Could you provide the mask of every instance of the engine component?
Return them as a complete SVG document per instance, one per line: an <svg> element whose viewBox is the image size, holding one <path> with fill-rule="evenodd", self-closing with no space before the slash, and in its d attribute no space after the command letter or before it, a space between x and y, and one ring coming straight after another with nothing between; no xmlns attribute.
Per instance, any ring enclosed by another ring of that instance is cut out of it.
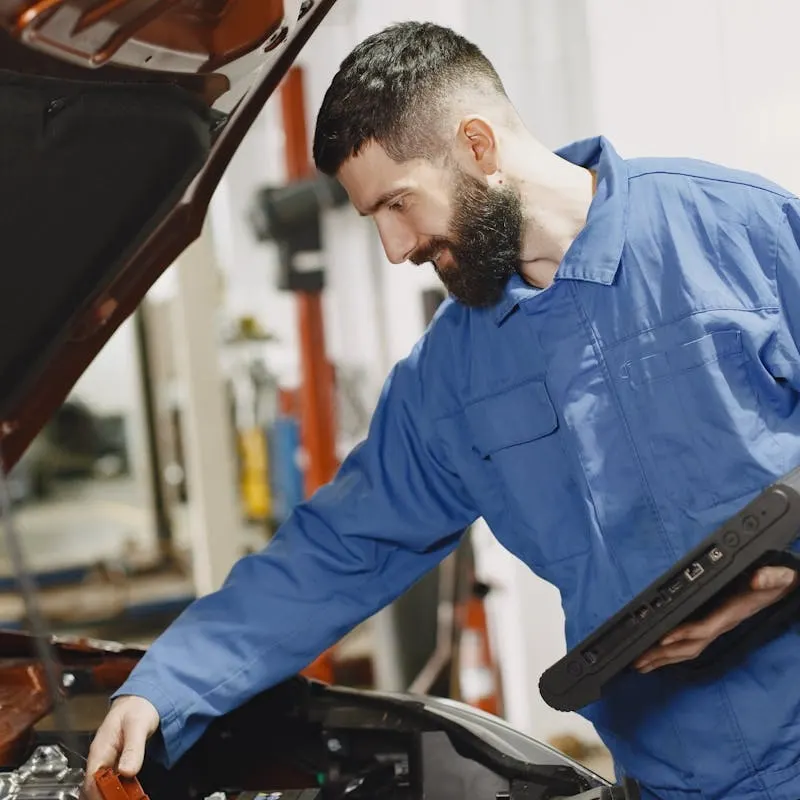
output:
<svg viewBox="0 0 800 800"><path fill-rule="evenodd" d="M234 800L318 800L321 796L320 791L315 789L307 789L303 790L258 791L250 791L238 794L235 796ZM224 792L216 792L204 799L206 800L228 800L229 795Z"/></svg>
<svg viewBox="0 0 800 800"><path fill-rule="evenodd" d="M93 775L99 792L104 800L150 800L144 792L139 782L135 777L131 778L122 777L114 770L110 768L103 768Z"/></svg>
<svg viewBox="0 0 800 800"><path fill-rule="evenodd" d="M66 754L58 746L44 745L36 748L26 762L16 770L0 774L0 800L79 800L81 787L84 777L84 770L70 767Z"/></svg>
<svg viewBox="0 0 800 800"><path fill-rule="evenodd" d="M267 791L249 792L243 793L237 796L236 800L317 800L321 795L319 790L285 790L283 791Z"/></svg>

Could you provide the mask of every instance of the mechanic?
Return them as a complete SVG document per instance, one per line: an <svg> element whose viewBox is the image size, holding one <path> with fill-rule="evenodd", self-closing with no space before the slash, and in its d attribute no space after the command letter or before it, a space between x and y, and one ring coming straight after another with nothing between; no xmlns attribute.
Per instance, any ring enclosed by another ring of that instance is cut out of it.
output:
<svg viewBox="0 0 800 800"><path fill-rule="evenodd" d="M131 775L141 768L148 736L155 756L172 765L198 738L211 720L300 670L352 628L390 602L454 549L464 529L482 515L502 544L561 592L571 647L773 481L800 463L800 199L758 176L688 159L622 159L605 138L581 141L553 154L524 127L486 56L461 36L433 24L402 23L366 39L345 59L328 90L317 119L313 156L319 169L340 179L357 211L374 219L390 262L431 262L451 296L409 356L393 368L364 442L348 457L333 481L297 508L264 551L241 559L219 591L199 599L156 641L117 694L91 748L88 771L110 764ZM613 755L617 772L640 780L648 797L666 799L786 800L800 798L800 642L792 629L779 634L713 679L692 680L663 667L696 657L715 638L784 595L795 585L795 571L774 566L754 574L751 587L709 617L672 632L586 713Z"/></svg>

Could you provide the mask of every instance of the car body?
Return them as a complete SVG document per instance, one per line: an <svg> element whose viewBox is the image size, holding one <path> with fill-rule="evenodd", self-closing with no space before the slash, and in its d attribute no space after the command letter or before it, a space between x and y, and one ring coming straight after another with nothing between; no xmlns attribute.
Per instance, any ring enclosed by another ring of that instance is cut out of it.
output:
<svg viewBox="0 0 800 800"><path fill-rule="evenodd" d="M5 469L12 468L113 332L132 313L158 277L200 233L213 191L241 140L334 0L0 0L0 239L3 243L3 291L0 295L0 443ZM258 791L305 797L486 798L635 797L635 785L613 786L559 753L472 708L445 700L329 687L297 676L217 721L170 771L148 757L140 779L150 797L175 800ZM0 729L0 798L75 797L81 761L111 694L126 678L143 651L100 642L53 640L55 667L49 678L60 685L58 709L77 720L54 722L52 695L35 637L8 632L0 634Z"/></svg>

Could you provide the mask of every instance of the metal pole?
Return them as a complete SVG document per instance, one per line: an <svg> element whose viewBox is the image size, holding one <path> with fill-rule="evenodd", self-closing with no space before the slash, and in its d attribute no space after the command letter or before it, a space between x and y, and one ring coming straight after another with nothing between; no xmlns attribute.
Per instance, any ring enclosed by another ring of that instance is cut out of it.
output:
<svg viewBox="0 0 800 800"><path fill-rule="evenodd" d="M141 307L134 313L134 320L138 357L140 388L143 405L147 454L148 475L155 519L156 533L159 548L160 562L170 564L174 558L172 535L172 525L164 490L160 448L158 442L156 405L153 384L152 366L147 332L146 307Z"/></svg>

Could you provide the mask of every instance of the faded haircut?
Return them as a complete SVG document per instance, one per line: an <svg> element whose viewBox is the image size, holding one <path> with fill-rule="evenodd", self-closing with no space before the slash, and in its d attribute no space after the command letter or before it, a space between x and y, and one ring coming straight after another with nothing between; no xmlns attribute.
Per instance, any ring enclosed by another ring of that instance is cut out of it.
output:
<svg viewBox="0 0 800 800"><path fill-rule="evenodd" d="M393 25L365 39L345 58L326 93L317 118L313 149L314 162L320 171L331 176L335 175L346 160L355 155L369 142L380 144L391 158L400 163L417 158L435 159L444 152L448 117L448 102L466 90L487 92L505 97L505 90L495 69L477 46L452 30L430 23L406 22Z"/></svg>

